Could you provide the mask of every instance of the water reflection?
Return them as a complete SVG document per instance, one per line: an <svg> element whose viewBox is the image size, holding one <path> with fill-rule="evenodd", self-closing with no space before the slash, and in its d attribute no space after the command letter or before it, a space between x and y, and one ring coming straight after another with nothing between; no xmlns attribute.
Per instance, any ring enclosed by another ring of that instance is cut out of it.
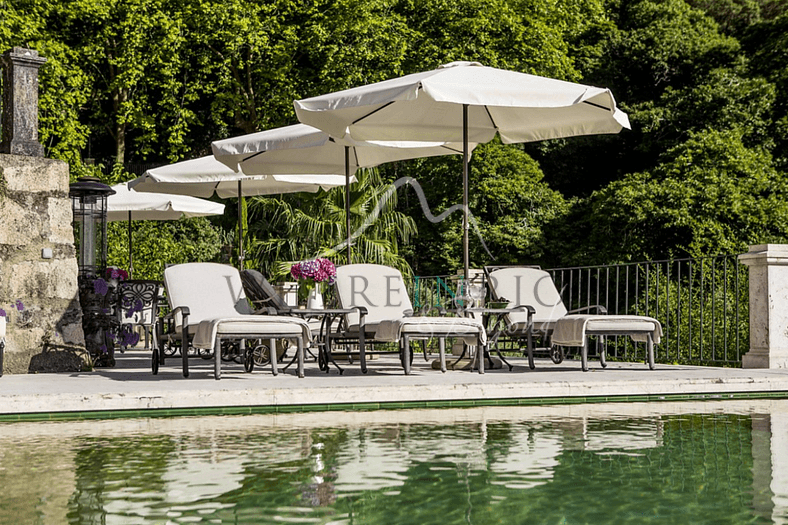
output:
<svg viewBox="0 0 788 525"><path fill-rule="evenodd" d="M734 401L694 403L622 404L304 414L0 425L0 523L261 523L287 521L314 523L649 523L788 523L788 401Z"/></svg>

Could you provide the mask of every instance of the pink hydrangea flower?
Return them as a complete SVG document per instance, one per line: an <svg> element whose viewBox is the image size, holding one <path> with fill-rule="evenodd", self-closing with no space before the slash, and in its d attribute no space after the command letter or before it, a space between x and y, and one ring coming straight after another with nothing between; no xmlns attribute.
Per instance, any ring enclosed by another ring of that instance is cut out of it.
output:
<svg viewBox="0 0 788 525"><path fill-rule="evenodd" d="M336 269L334 264L329 260L325 258L320 258L312 260L304 261L293 264L290 272L292 277L297 280L306 279L310 279L316 282L326 282L333 284L336 277Z"/></svg>

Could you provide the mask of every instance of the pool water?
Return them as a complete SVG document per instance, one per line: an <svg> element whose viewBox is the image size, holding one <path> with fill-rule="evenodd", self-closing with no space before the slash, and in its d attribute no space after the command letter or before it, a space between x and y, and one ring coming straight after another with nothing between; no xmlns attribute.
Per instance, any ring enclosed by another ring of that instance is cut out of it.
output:
<svg viewBox="0 0 788 525"><path fill-rule="evenodd" d="M43 423L12 423L0 425L0 524L290 523L405 524L642 524L646 523L695 524L788 524L788 401L732 401L726 402L591 405L364 412Z"/></svg>

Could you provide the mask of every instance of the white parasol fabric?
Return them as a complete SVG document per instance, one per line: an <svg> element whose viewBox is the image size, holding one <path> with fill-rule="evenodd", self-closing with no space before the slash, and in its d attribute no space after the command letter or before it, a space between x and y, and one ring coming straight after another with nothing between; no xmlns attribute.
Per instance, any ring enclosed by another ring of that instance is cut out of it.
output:
<svg viewBox="0 0 788 525"><path fill-rule="evenodd" d="M312 174L304 174L248 175L243 172L237 172L217 160L212 155L147 170L142 176L128 183L130 188L139 192L155 192L195 196L207 198L215 194L221 198L235 198L239 196L239 181L241 185L241 196L268 195L298 192L316 192L322 189L327 190L345 183L344 177L338 175Z"/></svg>
<svg viewBox="0 0 788 525"><path fill-rule="evenodd" d="M470 143L486 143L498 133L504 143L527 142L582 135L617 133L630 126L627 115L618 109L610 90L522 73L487 67L475 62L454 62L432 70L294 102L298 119L339 139L349 138L358 141L404 140L462 142L464 128ZM462 105L469 105L467 127L462 126Z"/></svg>
<svg viewBox="0 0 788 525"><path fill-rule="evenodd" d="M107 221L134 220L176 220L182 217L186 218L203 216L220 215L224 213L225 205L206 200L183 195L138 192L129 189L125 182L111 187L116 193L107 198Z"/></svg>
<svg viewBox="0 0 788 525"><path fill-rule="evenodd" d="M300 173L345 175L347 168L352 174L359 168L372 167L389 162L418 158L462 153L462 143L395 141L377 141L361 142L350 140L338 141L319 129L303 124L297 124L213 142L212 149L215 158L235 171L242 170L246 175ZM349 163L345 163L345 148L349 148Z"/></svg>
<svg viewBox="0 0 788 525"><path fill-rule="evenodd" d="M488 67L475 62L452 62L437 69L293 102L300 122L316 127L341 140L368 141L401 140L463 142L463 201L464 215L463 236L464 276L469 278L468 230L469 226L468 179L469 145L488 142L498 133L504 143L530 142L572 136L617 133L630 126L627 115L618 109L611 90Z"/></svg>
<svg viewBox="0 0 788 525"><path fill-rule="evenodd" d="M147 170L142 176L127 183L130 189L141 192L156 192L204 197L215 195L221 198L230 198L300 192L316 192L322 189L326 190L346 184L345 177L337 175L319 174L249 175L231 169L211 156L207 156ZM242 206L238 205L239 243L239 269L242 269L245 255L242 242L243 230L241 215Z"/></svg>

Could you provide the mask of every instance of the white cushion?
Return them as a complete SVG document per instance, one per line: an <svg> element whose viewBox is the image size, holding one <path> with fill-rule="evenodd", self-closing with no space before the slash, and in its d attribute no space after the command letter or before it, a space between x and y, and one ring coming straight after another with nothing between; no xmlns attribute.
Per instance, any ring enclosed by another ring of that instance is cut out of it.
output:
<svg viewBox="0 0 788 525"><path fill-rule="evenodd" d="M487 278L495 298L499 299L505 298L510 308L518 306L532 306L536 311L534 318L536 326L547 324L548 326L567 314L567 310L555 285L549 273L541 269L518 267L510 267L492 271ZM527 323L527 312L516 312L507 314L506 319L509 326L523 330Z"/></svg>
<svg viewBox="0 0 788 525"><path fill-rule="evenodd" d="M486 333L480 320L472 318L450 317L406 317L398 319L380 321L375 334L375 339L381 341L399 341L402 335L406 335L417 338L440 337L452 337L465 336L466 343L472 345L486 345Z"/></svg>
<svg viewBox="0 0 788 525"><path fill-rule="evenodd" d="M368 312L365 318L365 324L374 325L383 320L397 319L404 317L407 311L414 311L401 272L388 266L371 264L353 264L337 267L337 291L341 308L350 308L360 306L367 308ZM350 330L358 330L359 314L355 312L346 316Z"/></svg>
<svg viewBox="0 0 788 525"><path fill-rule="evenodd" d="M189 326L196 326L203 320L221 317L234 317L253 313L246 299L238 270L231 266L214 263L188 263L167 267L164 272L164 280L169 304L172 309L183 305L190 309ZM177 313L175 319L178 332L182 324L182 317Z"/></svg>
<svg viewBox="0 0 788 525"><path fill-rule="evenodd" d="M628 333L633 341L646 342L650 333L654 344L659 344L662 334L661 324L656 319L644 316L626 315L568 315L559 320L555 325L551 340L553 344L564 346L582 346L589 332L598 335L615 335L622 332Z"/></svg>
<svg viewBox="0 0 788 525"><path fill-rule="evenodd" d="M220 318L204 320L198 325L192 344L197 348L202 348L206 349L213 348L217 336L225 335L246 336L250 338L268 338L303 337L304 342L309 342L311 338L311 332L307 324L304 320L294 317L264 316L251 315L242 317L228 318Z"/></svg>

